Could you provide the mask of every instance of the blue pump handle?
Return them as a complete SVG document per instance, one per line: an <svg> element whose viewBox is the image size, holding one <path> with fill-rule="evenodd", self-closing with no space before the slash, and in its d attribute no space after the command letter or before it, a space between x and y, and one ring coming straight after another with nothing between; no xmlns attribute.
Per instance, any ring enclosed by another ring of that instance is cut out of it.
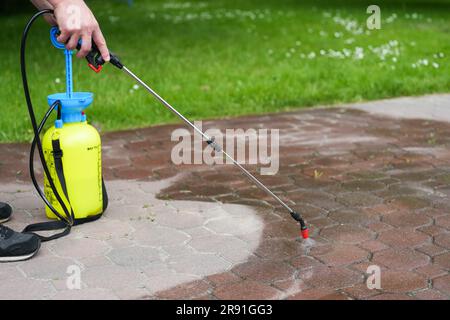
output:
<svg viewBox="0 0 450 320"><path fill-rule="evenodd" d="M65 44L62 43L57 40L57 38L60 32L58 27L57 26L53 26L50 30L50 38L53 45L58 49L65 49Z"/></svg>
<svg viewBox="0 0 450 320"><path fill-rule="evenodd" d="M61 113L62 119L56 120L55 127L62 129L63 123L86 122L86 116L81 112L93 102L93 94L89 92L74 92L73 89L72 60L72 51L65 48L65 44L58 41L57 38L60 32L58 27L55 26L50 29L50 36L51 42L56 49L64 50L65 57L66 81L66 92L53 94L48 96L48 100L49 106L57 100L60 101L61 107Z"/></svg>
<svg viewBox="0 0 450 320"><path fill-rule="evenodd" d="M58 49L63 49L64 51L65 56L66 80L66 95L69 99L73 97L73 87L72 64L72 51L65 48L65 45L57 40L57 36L58 36L60 32L58 27L55 26L51 28L50 33L50 38L53 45Z"/></svg>

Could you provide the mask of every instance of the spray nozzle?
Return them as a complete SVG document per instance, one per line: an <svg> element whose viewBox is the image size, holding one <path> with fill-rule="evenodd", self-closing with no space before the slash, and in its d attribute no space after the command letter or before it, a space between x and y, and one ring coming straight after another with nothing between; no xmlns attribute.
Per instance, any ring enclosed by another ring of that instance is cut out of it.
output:
<svg viewBox="0 0 450 320"><path fill-rule="evenodd" d="M304 229L301 229L301 234L303 239L308 239L309 237L309 230L306 226Z"/></svg>
<svg viewBox="0 0 450 320"><path fill-rule="evenodd" d="M301 217L300 214L294 211L291 211L290 213L292 218L298 222L299 222L301 230L301 235L303 239L308 239L309 237L309 230L306 225L304 221Z"/></svg>

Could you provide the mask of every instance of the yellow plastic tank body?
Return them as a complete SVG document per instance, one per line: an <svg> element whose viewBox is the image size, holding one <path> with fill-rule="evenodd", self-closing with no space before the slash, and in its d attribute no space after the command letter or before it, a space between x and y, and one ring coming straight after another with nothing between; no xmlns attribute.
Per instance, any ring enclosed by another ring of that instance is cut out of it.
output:
<svg viewBox="0 0 450 320"><path fill-rule="evenodd" d="M100 136L95 128L85 122L65 123L62 128L55 128L54 126L45 133L43 140L43 148L46 161L53 181L59 194L64 201L68 209L72 208L76 219L80 219L89 217L100 214L103 210L103 197L101 159L101 141ZM60 147L63 153L62 158L63 169L70 205L62 189L55 167L52 141L56 139L60 139ZM46 175L44 178L44 192L47 198L57 211L63 216L65 215L51 188ZM46 213L48 218L57 219L56 215L46 206Z"/></svg>

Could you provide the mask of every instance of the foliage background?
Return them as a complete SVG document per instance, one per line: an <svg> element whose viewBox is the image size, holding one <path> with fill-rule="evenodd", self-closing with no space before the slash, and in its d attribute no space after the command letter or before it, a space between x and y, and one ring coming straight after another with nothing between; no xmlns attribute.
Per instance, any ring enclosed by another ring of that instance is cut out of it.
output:
<svg viewBox="0 0 450 320"><path fill-rule="evenodd" d="M119 54L126 65L187 116L194 119L223 117L280 111L311 106L450 91L450 1L378 1L382 15L382 30L368 31L366 25L368 1L228 0L192 1L135 0L133 6L127 6L126 1L102 0L88 2L99 20L111 50ZM75 90L95 92L95 102L87 111L89 120L104 131L147 126L153 124L177 121L169 112L157 104L154 99L112 66L106 66L100 75L93 73L83 61L75 60L74 65ZM0 24L2 49L0 53L0 95L2 99L0 122L0 142L29 141L32 135L25 106L19 69L19 47L21 33L34 8L26 1L3 0L1 4ZM41 20L32 30L28 47L28 71L33 100L40 116L46 111L46 95L64 91L64 61L62 53L52 47L48 38L49 27Z"/></svg>

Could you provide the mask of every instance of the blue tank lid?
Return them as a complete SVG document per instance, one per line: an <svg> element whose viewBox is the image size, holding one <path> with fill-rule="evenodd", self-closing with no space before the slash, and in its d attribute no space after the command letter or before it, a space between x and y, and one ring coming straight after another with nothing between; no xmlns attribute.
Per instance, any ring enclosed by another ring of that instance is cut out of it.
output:
<svg viewBox="0 0 450 320"><path fill-rule="evenodd" d="M53 94L48 96L48 104L51 105L58 100L61 102L61 111L62 119L63 123L80 122L86 121L86 116L82 114L84 110L93 102L93 93L89 92L74 92L71 98L67 97L66 93L59 93Z"/></svg>

